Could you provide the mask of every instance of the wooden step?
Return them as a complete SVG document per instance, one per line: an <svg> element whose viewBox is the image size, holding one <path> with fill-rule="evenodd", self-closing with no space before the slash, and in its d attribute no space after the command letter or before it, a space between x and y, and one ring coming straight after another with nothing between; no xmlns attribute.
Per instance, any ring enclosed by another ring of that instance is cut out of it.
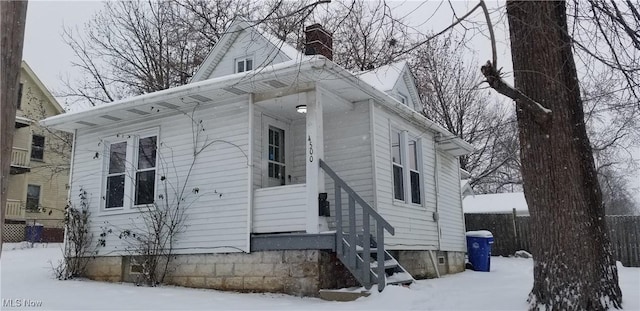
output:
<svg viewBox="0 0 640 311"><path fill-rule="evenodd" d="M357 288L353 288L349 289L349 288L333 290L334 289L322 289L318 292L321 299L331 301L340 301L342 302L353 301L361 297L368 297L370 294L370 292L359 287Z"/></svg>
<svg viewBox="0 0 640 311"><path fill-rule="evenodd" d="M393 259L388 259L384 261L384 266L385 270L397 267L399 266L399 264L396 260L392 258ZM378 266L378 262L376 261L371 263L371 269L376 269Z"/></svg>
<svg viewBox="0 0 640 311"><path fill-rule="evenodd" d="M386 284L389 285L408 285L414 282L415 280L409 273L405 272L397 272L392 275L386 277Z"/></svg>

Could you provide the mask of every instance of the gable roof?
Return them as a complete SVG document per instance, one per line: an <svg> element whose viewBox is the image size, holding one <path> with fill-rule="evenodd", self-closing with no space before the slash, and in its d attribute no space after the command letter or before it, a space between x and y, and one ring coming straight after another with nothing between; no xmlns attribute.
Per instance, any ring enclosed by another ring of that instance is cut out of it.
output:
<svg viewBox="0 0 640 311"><path fill-rule="evenodd" d="M45 96L48 101L52 104L58 114L65 112L61 106L33 71L27 63L26 61L22 60L21 64L21 68L42 92Z"/></svg>
<svg viewBox="0 0 640 311"><path fill-rule="evenodd" d="M404 80L406 85L409 90L409 95L414 103L420 103L414 78L407 61L403 60L389 64L367 71L356 73L361 79L376 88L384 92L388 92L394 89L400 79Z"/></svg>
<svg viewBox="0 0 640 311"><path fill-rule="evenodd" d="M234 21L215 45L196 72L189 83L198 82L207 79L220 62L225 54L227 53L241 33L245 31L250 31L264 38L268 43L272 45L273 49L282 53L290 60L302 59L302 53L287 43L270 34L260 30L257 26L251 24L243 19L239 18Z"/></svg>

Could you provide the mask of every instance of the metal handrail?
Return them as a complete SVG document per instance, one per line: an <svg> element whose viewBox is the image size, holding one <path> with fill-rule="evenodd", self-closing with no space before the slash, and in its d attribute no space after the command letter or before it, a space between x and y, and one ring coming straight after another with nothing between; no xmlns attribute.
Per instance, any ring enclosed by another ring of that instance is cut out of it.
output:
<svg viewBox="0 0 640 311"><path fill-rule="evenodd" d="M320 158L319 165L333 180L335 188L336 232L336 252L338 257L365 288L370 289L373 284L371 281L371 272L375 276L378 286L378 290L382 291L386 285L385 270L384 230L387 230L390 234L395 235L395 228L389 223L379 214L363 199ZM371 263L369 259L371 255L370 241L372 240L370 221L372 218L376 228L376 259L378 263L375 272L371 271ZM356 233L356 221L357 223L355 204L356 202L362 207L362 255L358 256L358 237ZM348 194L348 222L349 234L345 235L343 230L342 203L342 189Z"/></svg>

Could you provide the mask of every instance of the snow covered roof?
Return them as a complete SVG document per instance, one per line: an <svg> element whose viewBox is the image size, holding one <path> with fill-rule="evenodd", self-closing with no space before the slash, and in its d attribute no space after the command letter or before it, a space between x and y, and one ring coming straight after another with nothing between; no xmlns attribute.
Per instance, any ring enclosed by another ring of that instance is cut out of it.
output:
<svg viewBox="0 0 640 311"><path fill-rule="evenodd" d="M303 54L291 45L268 33L261 30L256 26L241 18L237 18L229 27L221 38L215 45L191 79L190 83L201 81L208 78L209 75L219 63L241 33L246 30L251 31L267 40L273 47L273 49L282 53L290 60L299 60L302 58Z"/></svg>
<svg viewBox="0 0 640 311"><path fill-rule="evenodd" d="M383 66L367 71L358 74L361 79L381 91L386 92L392 90L399 79L407 63L406 61L400 61Z"/></svg>
<svg viewBox="0 0 640 311"><path fill-rule="evenodd" d="M462 196L464 197L475 194L474 193L473 190L470 185L471 179L461 179L460 181L460 185Z"/></svg>
<svg viewBox="0 0 640 311"><path fill-rule="evenodd" d="M314 56L303 56L301 60L293 60L268 66L258 72L244 72L196 82L147 94L132 97L83 110L51 117L39 122L43 125L70 132L79 129L103 126L110 126L114 123L124 121L133 121L176 114L185 109L191 109L195 104L221 105L239 96L275 90L282 84L292 86L308 83L322 82L324 87L349 102L354 102L373 99L385 107L414 124L452 138L447 140L447 144L438 147L454 155L468 154L473 151L473 146L452 134L445 129L421 114L397 101L387 94L373 87L348 71L324 57L316 55ZM275 79L279 83L272 83Z"/></svg>
<svg viewBox="0 0 640 311"><path fill-rule="evenodd" d="M528 215L528 207L523 192L517 192L515 193L508 193L488 194L467 196L463 200L463 207L464 213L470 214L489 213L512 213L514 208L516 209L516 215Z"/></svg>

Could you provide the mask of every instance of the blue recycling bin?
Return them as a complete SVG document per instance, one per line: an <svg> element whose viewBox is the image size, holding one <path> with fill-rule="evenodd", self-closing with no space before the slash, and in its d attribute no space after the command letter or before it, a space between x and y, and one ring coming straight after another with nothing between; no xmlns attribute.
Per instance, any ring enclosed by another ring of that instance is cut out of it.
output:
<svg viewBox="0 0 640 311"><path fill-rule="evenodd" d="M494 240L491 232L486 230L481 230L479 231L470 231L466 233L468 257L469 261L472 266L474 271L490 272L491 245L493 244Z"/></svg>
<svg viewBox="0 0 640 311"><path fill-rule="evenodd" d="M28 242L42 242L43 226L39 224L34 224L32 225L27 225L25 228L25 237Z"/></svg>

